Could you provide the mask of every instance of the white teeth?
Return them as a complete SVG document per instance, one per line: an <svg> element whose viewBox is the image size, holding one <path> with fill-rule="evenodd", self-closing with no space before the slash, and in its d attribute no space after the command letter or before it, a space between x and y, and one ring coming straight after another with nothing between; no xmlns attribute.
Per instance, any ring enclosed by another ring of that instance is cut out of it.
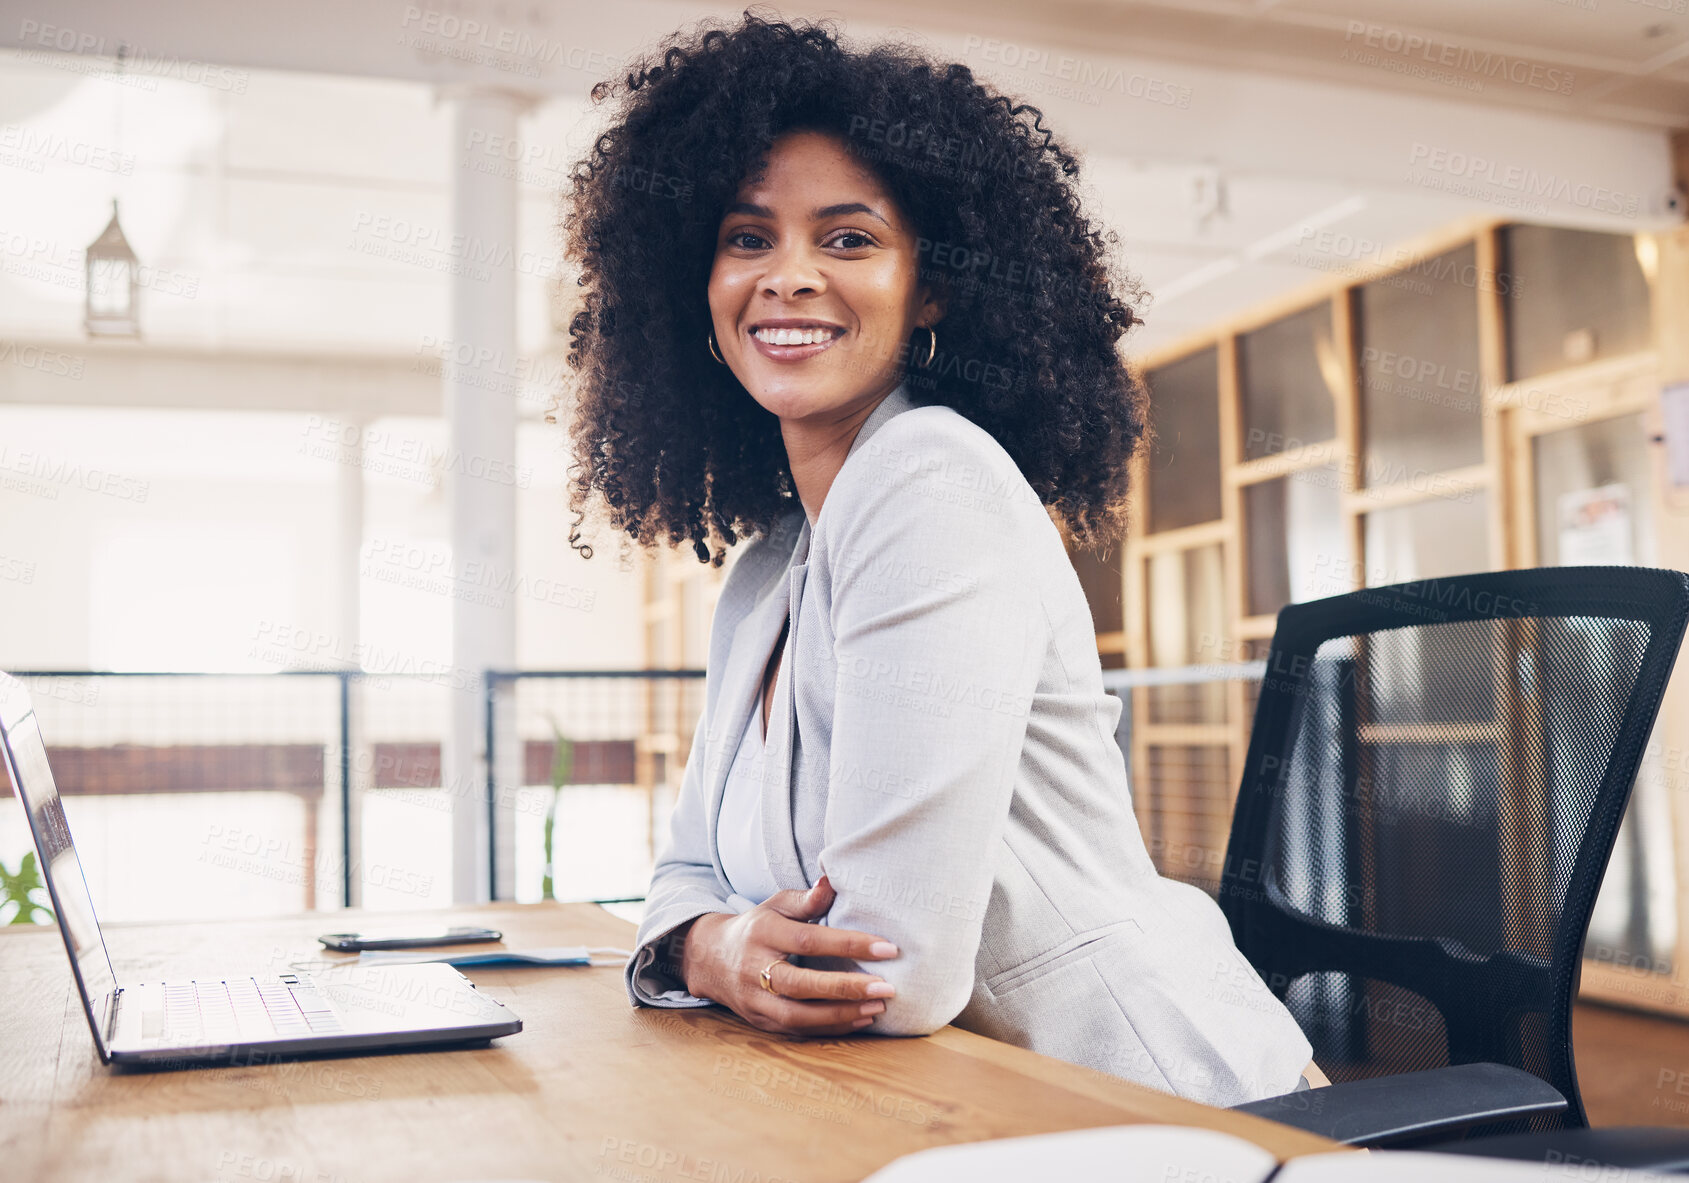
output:
<svg viewBox="0 0 1689 1183"><path fill-rule="evenodd" d="M755 337L765 343L777 345L800 345L817 343L831 339L834 335L833 330L825 328L802 329L780 328L763 328L755 331Z"/></svg>

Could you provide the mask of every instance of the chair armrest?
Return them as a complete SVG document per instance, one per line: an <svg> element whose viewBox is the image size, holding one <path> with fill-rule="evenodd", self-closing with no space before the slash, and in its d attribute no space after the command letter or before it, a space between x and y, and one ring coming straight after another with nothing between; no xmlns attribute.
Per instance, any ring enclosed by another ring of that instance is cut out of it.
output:
<svg viewBox="0 0 1689 1183"><path fill-rule="evenodd" d="M1553 1086L1522 1070L1494 1063L1473 1063L1312 1088L1235 1106L1234 1110L1257 1115L1350 1145L1385 1146L1445 1133L1453 1133L1475 1125L1555 1112L1565 1109L1568 1102Z"/></svg>
<svg viewBox="0 0 1689 1183"><path fill-rule="evenodd" d="M1674 1174L1689 1172L1689 1129L1655 1127L1604 1127L1520 1133L1421 1147L1432 1152L1541 1162L1580 1174L1601 1167Z"/></svg>

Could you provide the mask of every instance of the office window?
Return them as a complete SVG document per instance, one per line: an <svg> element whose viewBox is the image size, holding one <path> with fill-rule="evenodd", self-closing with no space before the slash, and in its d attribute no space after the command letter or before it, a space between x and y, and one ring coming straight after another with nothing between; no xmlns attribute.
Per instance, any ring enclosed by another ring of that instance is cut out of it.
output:
<svg viewBox="0 0 1689 1183"><path fill-rule="evenodd" d="M1488 492L1480 489L1368 513L1364 518L1365 574L1368 587L1489 570Z"/></svg>
<svg viewBox="0 0 1689 1183"><path fill-rule="evenodd" d="M1502 228L1500 236L1509 380L1527 379L1584 363L1648 349L1652 343L1650 288L1634 236L1556 227L1517 224Z"/></svg>
<svg viewBox="0 0 1689 1183"><path fill-rule="evenodd" d="M1398 485L1424 479L1426 475L1475 465L1483 461L1475 247L1468 244L1424 262L1408 272L1362 285L1357 291L1356 303L1360 356L1362 449L1362 488Z"/></svg>
<svg viewBox="0 0 1689 1183"><path fill-rule="evenodd" d="M1243 459L1251 460L1331 439L1335 433L1335 397L1346 384L1333 343L1331 304L1323 303L1238 337Z"/></svg>
<svg viewBox="0 0 1689 1183"><path fill-rule="evenodd" d="M1148 504L1149 532L1156 533L1220 519L1221 515L1217 351L1211 348L1150 372L1148 376L1151 404L1151 422L1156 436L1148 460L1149 500Z"/></svg>
<svg viewBox="0 0 1689 1183"><path fill-rule="evenodd" d="M1656 530L1645 417L1631 413L1543 434L1533 438L1538 560L1540 565L1654 564ZM1678 895L1671 822L1671 759L1661 719L1649 741L1591 919L1589 939L1592 948L1609 950L1606 959L1657 967L1669 963L1675 945ZM1591 653L1586 672L1592 678L1612 677L1607 653Z"/></svg>
<svg viewBox="0 0 1689 1183"><path fill-rule="evenodd" d="M1123 578L1121 567L1125 549L1117 544L1104 556L1099 549L1077 548L1069 553L1091 612L1094 629L1100 641L1107 637L1118 638L1124 631ZM1103 668L1121 668L1125 665L1123 647L1117 645L1102 653L1100 658Z"/></svg>
<svg viewBox="0 0 1689 1183"><path fill-rule="evenodd" d="M1243 491L1244 536L1247 553L1247 612L1252 615L1272 615L1288 604L1347 591L1348 556L1341 516L1341 475L1337 467L1329 465L1246 486Z"/></svg>
<svg viewBox="0 0 1689 1183"><path fill-rule="evenodd" d="M1227 749L1218 745L1150 745L1148 751L1150 824L1145 835L1157 870L1165 876L1198 886L1217 897L1230 825L1234 793L1228 768Z"/></svg>
<svg viewBox="0 0 1689 1183"><path fill-rule="evenodd" d="M1387 682L1368 679L1370 717L1405 722L1492 723L1496 716L1494 673L1489 655L1501 642L1479 635L1494 625L1481 622L1438 629L1408 629L1376 635L1368 640L1369 651L1401 676ZM1490 570L1487 522L1488 494L1480 489L1469 493L1470 500L1442 498L1367 514L1364 523L1367 586L1384 586ZM1408 675L1414 669L1424 670L1423 678Z"/></svg>
<svg viewBox="0 0 1689 1183"><path fill-rule="evenodd" d="M260 647L267 621L292 621L299 615L295 577L300 557L290 522L257 520L244 525L207 519L107 521L95 524L89 571L90 657L93 668L136 671L263 671L271 668L256 651Z"/></svg>
<svg viewBox="0 0 1689 1183"><path fill-rule="evenodd" d="M1540 565L1633 564L1652 565L1654 532L1651 467L1644 416L1639 413L1604 419L1538 435L1532 441L1535 481L1538 561Z"/></svg>
<svg viewBox="0 0 1689 1183"><path fill-rule="evenodd" d="M1148 560L1146 575L1149 663L1158 667L1175 667L1223 660L1226 617L1223 600L1222 549L1218 544L1153 555ZM1225 721L1225 687L1219 683L1207 683L1147 688L1150 723L1212 723Z"/></svg>

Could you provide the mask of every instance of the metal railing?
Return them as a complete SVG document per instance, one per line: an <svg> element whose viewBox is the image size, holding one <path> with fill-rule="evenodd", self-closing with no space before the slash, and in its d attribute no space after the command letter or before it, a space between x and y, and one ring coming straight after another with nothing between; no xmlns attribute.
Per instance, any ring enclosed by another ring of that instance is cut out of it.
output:
<svg viewBox="0 0 1689 1183"><path fill-rule="evenodd" d="M1264 660L1236 663L1222 663L1134 669L1104 670L1102 676L1105 691L1118 695L1135 688L1196 685L1220 682L1243 681L1258 681L1264 678L1267 664ZM1130 761L1133 714L1129 701L1122 711L1116 734L1117 743Z"/></svg>
<svg viewBox="0 0 1689 1183"><path fill-rule="evenodd" d="M444 785L441 771L444 712L417 696L446 693L436 677L346 670L294 670L246 673L33 670L17 672L34 694L60 786L67 796L162 794L223 790L290 793L305 803L305 848L317 863L318 808L333 808L334 825L322 828L323 845L337 845L339 903L353 905L360 857L355 807L360 790L442 789L482 796L488 822L487 883L493 898L509 898L513 883L512 794L526 787L551 787L559 736L569 741L573 758L567 783L634 786L647 792L647 854L655 855L660 798L676 791L686 740L701 711L704 670L570 670L490 670L482 677L485 781L473 786ZM1261 677L1264 662L1103 672L1104 689L1119 695L1130 689ZM1123 709L1116 739L1129 754L1133 711ZM306 906L315 907L317 875L306 875ZM399 710L382 704L383 695L402 699Z"/></svg>
<svg viewBox="0 0 1689 1183"><path fill-rule="evenodd" d="M647 793L646 853L656 855L659 795L676 792L684 747L702 710L705 671L698 669L652 670L497 670L486 673L484 707L489 897L507 898L514 879L507 871L511 850L511 789L549 785L557 767L558 739L566 740L570 748L569 784L632 786ZM643 895L593 895L594 902L629 902Z"/></svg>
<svg viewBox="0 0 1689 1183"><path fill-rule="evenodd" d="M575 758L570 783L645 786L654 796L672 783L679 766L673 749L701 710L702 670L587 670L489 671L481 680L484 702L485 776L472 785L445 785L442 773L448 683L435 675L316 669L242 673L44 669L15 671L31 692L58 786L66 797L110 797L225 792L287 793L305 803L302 869L306 908L316 907L323 846L339 846L328 861L342 906L354 905L361 857L356 805L363 790L447 790L444 802L461 793L485 799L489 835L488 864L495 899L508 895L511 832L498 807L524 786L549 786L555 745L552 723L571 741ZM682 690L697 687L695 707ZM10 790L0 770L0 794Z"/></svg>
<svg viewBox="0 0 1689 1183"><path fill-rule="evenodd" d="M67 797L242 791L288 793L304 803L307 907L315 907L318 829L326 845L337 845L339 904L353 905L361 860L356 803L363 790L453 790L480 799L487 811L489 888L493 898L511 898L514 839L509 804L517 791L552 788L560 734L571 746L565 784L630 787L647 793L646 851L654 856L661 799L676 792L686 743L701 712L704 670L494 670L483 676L485 777L472 786L442 785L441 747L446 711L423 701L431 691L442 702L449 688L429 675L381 674L350 670L292 670L269 673L221 673L35 670L16 673L31 689L58 784ZM1127 698L1128 690L1261 680L1265 661L1102 671L1104 691ZM1116 741L1130 763L1134 717L1129 698L1116 730ZM639 900L643 882L633 890L590 893L601 902ZM1134 794L1177 795L1179 785L1133 784ZM333 808L332 825L320 826L319 809ZM437 714L433 728L416 721ZM0 769L0 792L10 790Z"/></svg>

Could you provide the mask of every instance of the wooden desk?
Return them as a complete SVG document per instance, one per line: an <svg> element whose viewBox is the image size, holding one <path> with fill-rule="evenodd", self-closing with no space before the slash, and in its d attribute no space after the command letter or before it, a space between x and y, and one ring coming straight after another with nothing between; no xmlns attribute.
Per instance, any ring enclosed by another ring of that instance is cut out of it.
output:
<svg viewBox="0 0 1689 1183"><path fill-rule="evenodd" d="M0 929L0 1174L10 1180L157 1180L161 1183L374 1183L381 1180L597 1179L779 1183L857 1180L905 1152L955 1142L1093 1126L1146 1122L1200 1125L1233 1132L1283 1157L1336 1148L1331 1142L1264 1120L1195 1104L952 1027L926 1038L790 1039L758 1032L720 1008L680 1011L630 1007L619 968L471 970L479 987L513 1007L526 1029L483 1049L336 1058L159 1073L115 1073L99 1064L56 928ZM318 933L395 922L395 915L338 912L251 922L108 926L105 937L121 978L270 970L325 956ZM630 947L634 928L594 905L557 904L459 909L449 915L501 928L513 948L581 944Z"/></svg>

